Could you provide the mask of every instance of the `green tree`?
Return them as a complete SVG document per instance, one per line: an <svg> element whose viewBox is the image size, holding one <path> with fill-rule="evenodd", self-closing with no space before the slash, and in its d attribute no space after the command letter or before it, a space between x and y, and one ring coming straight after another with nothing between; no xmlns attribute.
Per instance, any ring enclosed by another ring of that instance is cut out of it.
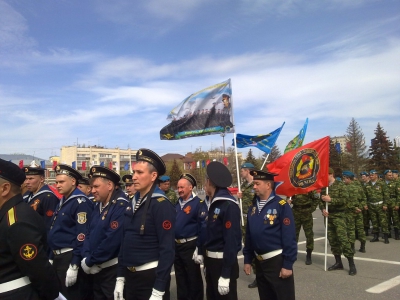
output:
<svg viewBox="0 0 400 300"><path fill-rule="evenodd" d="M349 169L356 174L357 174L362 170L365 165L367 161L366 157L367 155L366 151L367 147L365 144L365 140L364 135L358 123L352 118L346 132L345 136L347 145L346 144L347 152L343 152L343 166Z"/></svg>
<svg viewBox="0 0 400 300"><path fill-rule="evenodd" d="M268 155L267 153L263 153L261 161L261 167L264 162L267 156L268 156L268 158L265 164L264 169L266 169L267 164L274 162L277 159L282 156L281 151L280 153L279 147L275 144L272 148L270 154Z"/></svg>
<svg viewBox="0 0 400 300"><path fill-rule="evenodd" d="M171 188L176 189L177 184L182 173L182 171L179 166L175 159L174 159L171 166L170 171L171 172L168 172L170 179Z"/></svg>
<svg viewBox="0 0 400 300"><path fill-rule="evenodd" d="M397 154L394 148L392 143L387 136L386 133L381 126L379 122L375 131L375 137L371 141L371 145L369 148L369 155L370 159L368 165L370 169L374 169L380 173L387 169L398 169L398 161Z"/></svg>
<svg viewBox="0 0 400 300"><path fill-rule="evenodd" d="M329 155L330 163L330 167L333 168L333 169L335 173L335 177L340 176L341 176L343 170L342 165L341 155L337 150L335 147L335 144L333 140L331 138L330 141L330 151Z"/></svg>
<svg viewBox="0 0 400 300"><path fill-rule="evenodd" d="M246 156L245 162L252 163L256 169L260 169L261 166L259 160L256 159L252 152L252 151L251 147L248 152L247 157Z"/></svg>

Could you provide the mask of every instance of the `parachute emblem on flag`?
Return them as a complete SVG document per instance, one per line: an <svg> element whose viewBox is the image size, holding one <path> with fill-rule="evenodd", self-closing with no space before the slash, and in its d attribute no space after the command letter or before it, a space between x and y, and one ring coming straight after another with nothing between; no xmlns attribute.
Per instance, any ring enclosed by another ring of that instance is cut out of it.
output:
<svg viewBox="0 0 400 300"><path fill-rule="evenodd" d="M317 180L317 175L319 171L320 167L320 161L317 152L313 149L307 148L300 151L293 157L289 170L289 176L291 184L295 187L302 188L306 188L314 184Z"/></svg>

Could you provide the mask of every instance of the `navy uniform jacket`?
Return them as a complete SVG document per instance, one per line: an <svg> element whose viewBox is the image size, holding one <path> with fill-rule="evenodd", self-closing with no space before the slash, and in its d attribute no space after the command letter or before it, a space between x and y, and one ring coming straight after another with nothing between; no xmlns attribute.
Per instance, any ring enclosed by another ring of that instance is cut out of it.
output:
<svg viewBox="0 0 400 300"><path fill-rule="evenodd" d="M47 247L45 226L41 217L30 208L23 200L22 196L19 194L7 201L0 210L0 284L7 282L26 276L30 279L32 288L37 291L41 299L55 299L59 293L59 284L55 273L48 259L46 252ZM2 298L0 293L0 299Z"/></svg>
<svg viewBox="0 0 400 300"><path fill-rule="evenodd" d="M207 227L208 213L210 204L208 195L205 199L200 201L200 206L198 212L198 231L199 233L197 241L198 254L200 255L204 255L203 250L204 245L207 239Z"/></svg>
<svg viewBox="0 0 400 300"><path fill-rule="evenodd" d="M90 225L83 244L82 257L86 259L86 265L89 267L103 263L117 257L119 252L122 238L122 226L124 217L124 213L128 204L125 193L118 189L112 195L108 204L103 208L101 202L96 202L92 213Z"/></svg>
<svg viewBox="0 0 400 300"><path fill-rule="evenodd" d="M76 188L66 200L64 196L57 207L52 219L50 230L48 235L49 245L51 250L59 250L65 248L73 248L73 257L70 264L79 266L82 259L81 254L82 247L84 242L93 208L90 200L77 188ZM50 253L50 260L53 256L53 253Z"/></svg>
<svg viewBox="0 0 400 300"><path fill-rule="evenodd" d="M192 194L190 199L189 199L182 208L181 203L182 199L180 197L175 205L176 211L175 236L176 239L190 238L191 237L198 236L199 232L199 210L201 206L200 202L202 202L200 198Z"/></svg>
<svg viewBox="0 0 400 300"><path fill-rule="evenodd" d="M214 252L223 252L223 266L221 274L222 278L230 278L231 271L232 267L237 260L237 254L241 249L240 209L237 200L232 196L226 188L219 188L213 198L209 208L207 224L207 238L205 244L206 250Z"/></svg>
<svg viewBox="0 0 400 300"><path fill-rule="evenodd" d="M249 209L247 217L247 224L245 240L245 246L243 250L245 264L250 264L255 256L255 252L258 254L264 254L275 250L282 249L283 263L282 267L288 270L292 270L293 265L297 258L297 247L295 225L293 215L291 208L287 202L272 192L267 202L260 213L258 209L259 197L256 198L256 202Z"/></svg>
<svg viewBox="0 0 400 300"><path fill-rule="evenodd" d="M144 206L147 200L142 201L136 212L134 213L135 204L139 197L140 193L136 193L131 205L126 208L124 219L122 244L118 258L118 277L125 277L125 272L129 272L127 267L136 267L154 261L158 261L158 265L156 269L156 278L154 288L159 291L165 291L166 286L175 257L175 212L174 207L162 191L157 186L151 198L147 213L144 234L140 236L140 231L141 221L144 210Z"/></svg>
<svg viewBox="0 0 400 300"><path fill-rule="evenodd" d="M29 204L32 208L40 214L43 218L46 226L47 232L49 231L51 224L51 220L54 212L56 208L60 201L59 199L48 186L49 185L45 185L39 189L39 190L36 194L30 193L24 195L24 201Z"/></svg>

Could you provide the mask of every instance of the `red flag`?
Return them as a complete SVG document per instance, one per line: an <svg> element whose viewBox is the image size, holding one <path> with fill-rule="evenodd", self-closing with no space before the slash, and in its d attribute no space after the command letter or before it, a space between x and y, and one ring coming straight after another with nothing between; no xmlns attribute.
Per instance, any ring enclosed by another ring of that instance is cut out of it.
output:
<svg viewBox="0 0 400 300"><path fill-rule="evenodd" d="M86 163L84 160L82 163L82 170L86 170Z"/></svg>
<svg viewBox="0 0 400 300"><path fill-rule="evenodd" d="M53 171L57 165L57 161L54 160L52 164L52 165Z"/></svg>
<svg viewBox="0 0 400 300"><path fill-rule="evenodd" d="M211 160L207 160L206 163L206 165L209 165L210 161Z"/></svg>
<svg viewBox="0 0 400 300"><path fill-rule="evenodd" d="M195 169L196 167L196 163L194 160L192 163L192 169Z"/></svg>
<svg viewBox="0 0 400 300"><path fill-rule="evenodd" d="M270 173L278 173L279 175L275 177L275 182L281 182L281 184L277 186L276 193L288 196L292 196L296 194L304 194L308 192L319 188L328 186L329 152L329 147L330 139L328 135L327 137L320 139L288 152L267 166Z"/></svg>
<svg viewBox="0 0 400 300"><path fill-rule="evenodd" d="M225 157L224 156L223 161L226 166L228 165L228 161L227 157Z"/></svg>
<svg viewBox="0 0 400 300"><path fill-rule="evenodd" d="M113 164L111 160L109 163L109 169L113 170L111 169L113 169Z"/></svg>
<svg viewBox="0 0 400 300"><path fill-rule="evenodd" d="M24 165L23 160L20 160L19 163L19 167L22 169Z"/></svg>

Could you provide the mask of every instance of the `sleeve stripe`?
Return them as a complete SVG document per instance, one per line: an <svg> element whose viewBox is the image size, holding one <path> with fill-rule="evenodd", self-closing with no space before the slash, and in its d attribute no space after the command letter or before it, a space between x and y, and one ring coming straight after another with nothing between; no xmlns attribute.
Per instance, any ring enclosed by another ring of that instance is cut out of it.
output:
<svg viewBox="0 0 400 300"><path fill-rule="evenodd" d="M14 207L12 207L8 212L8 224L9 226L13 225L16 221L16 219Z"/></svg>

